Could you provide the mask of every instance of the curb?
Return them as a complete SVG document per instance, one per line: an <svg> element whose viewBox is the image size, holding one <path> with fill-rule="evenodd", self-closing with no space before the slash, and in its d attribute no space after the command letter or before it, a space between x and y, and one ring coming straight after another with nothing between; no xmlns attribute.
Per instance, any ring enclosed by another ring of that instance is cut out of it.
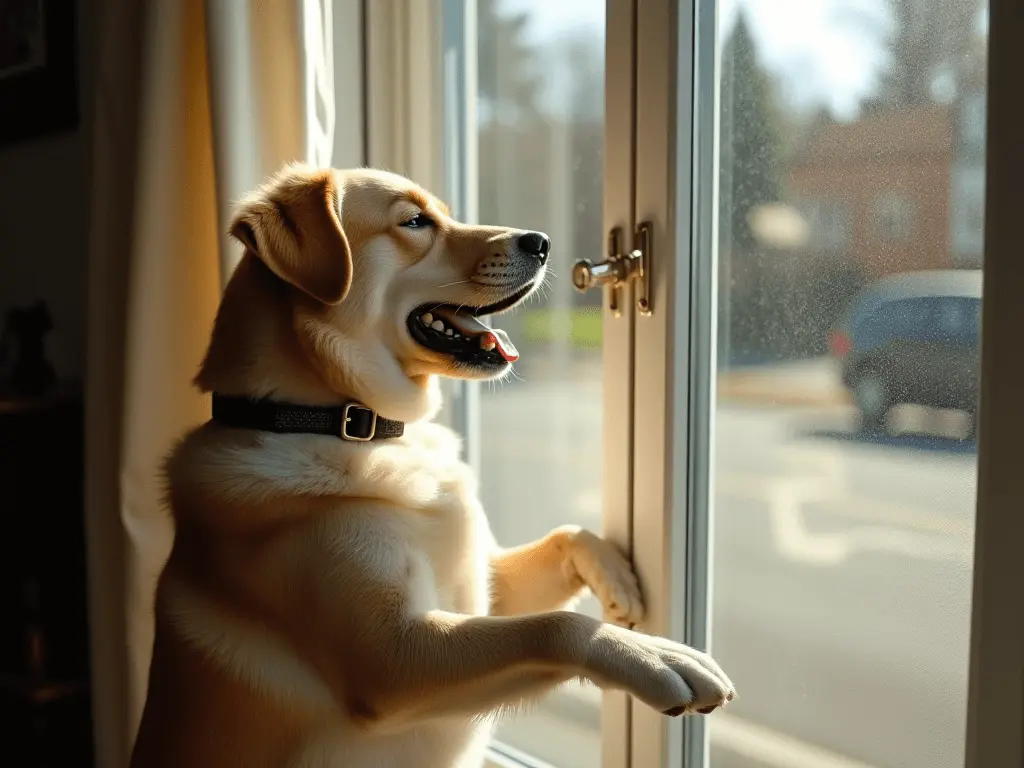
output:
<svg viewBox="0 0 1024 768"><path fill-rule="evenodd" d="M785 388L781 383L770 381L766 376L748 373L726 373L719 376L717 382L717 399L722 402L764 405L797 406L829 408L838 408L848 406L852 404L849 394L843 389L836 387L813 389Z"/></svg>

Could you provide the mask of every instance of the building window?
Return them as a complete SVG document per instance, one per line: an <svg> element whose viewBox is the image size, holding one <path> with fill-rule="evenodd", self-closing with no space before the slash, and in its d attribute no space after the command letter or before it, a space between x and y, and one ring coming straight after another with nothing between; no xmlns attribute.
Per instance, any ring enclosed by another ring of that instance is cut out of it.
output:
<svg viewBox="0 0 1024 768"><path fill-rule="evenodd" d="M889 243L904 243L914 235L914 205L912 201L898 194L888 193L879 197L876 201L874 209L874 228L880 239Z"/></svg>

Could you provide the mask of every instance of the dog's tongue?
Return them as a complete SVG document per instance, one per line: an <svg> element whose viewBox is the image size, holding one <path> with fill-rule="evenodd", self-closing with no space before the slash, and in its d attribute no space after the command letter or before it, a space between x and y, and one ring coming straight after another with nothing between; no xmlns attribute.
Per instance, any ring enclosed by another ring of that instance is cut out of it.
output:
<svg viewBox="0 0 1024 768"><path fill-rule="evenodd" d="M519 358L519 353L505 332L500 329L487 327L477 318L471 315L456 312L447 308L441 307L434 310L435 314L440 314L459 330L467 338L476 341L484 351L497 350L507 362L516 362Z"/></svg>
<svg viewBox="0 0 1024 768"><path fill-rule="evenodd" d="M497 328L491 328L487 334L489 343L494 343L499 352L507 362L514 362L519 359L519 355L518 351L505 331Z"/></svg>

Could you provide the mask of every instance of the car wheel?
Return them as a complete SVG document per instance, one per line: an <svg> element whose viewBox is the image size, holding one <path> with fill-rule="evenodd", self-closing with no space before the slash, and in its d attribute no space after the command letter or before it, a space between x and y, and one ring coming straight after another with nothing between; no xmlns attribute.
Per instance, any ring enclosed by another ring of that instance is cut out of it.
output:
<svg viewBox="0 0 1024 768"><path fill-rule="evenodd" d="M860 414L862 430L879 430L884 427L886 417L892 405L890 392L887 383L879 374L873 371L865 371L857 379L853 387L853 397Z"/></svg>

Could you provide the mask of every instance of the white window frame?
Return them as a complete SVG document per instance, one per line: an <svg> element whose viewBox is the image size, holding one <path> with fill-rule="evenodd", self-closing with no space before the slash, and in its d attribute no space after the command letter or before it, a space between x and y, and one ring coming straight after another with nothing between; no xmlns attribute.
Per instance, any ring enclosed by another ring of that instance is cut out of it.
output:
<svg viewBox="0 0 1024 768"><path fill-rule="evenodd" d="M710 645L711 501L710 491L716 359L717 231L715 218L718 202L717 134L718 48L716 38L716 4L712 1L643 0L637 22L637 37L644 41L637 62L638 99L636 177L636 220L653 225L651 256L653 313L637 318L634 365L640 373L634 411L634 563L645 590L650 630L704 649ZM707 738L704 718L668 719L645 707L636 707L632 724L632 766L698 767L707 764Z"/></svg>
<svg viewBox="0 0 1024 768"><path fill-rule="evenodd" d="M717 46L715 0L607 0L605 230L619 225L628 236L642 220L653 224L652 280L654 313L645 318L628 311L616 320L605 310L605 534L630 548L648 599L651 630L679 637L699 647L710 645L711 499L715 374L717 151ZM1018 107L1016 73L1024 70L1024 19L1013 0L990 0L988 121L982 381L974 596L966 768L1020 768L1024 760L1024 613L1016 590L1024 581L1024 517L1020 513L1024 490L1019 465L1019 436L1024 433L1024 399L1018 395L1023 368L1015 331L1024 325L1024 262L1018 257L1019 180L1024 177L1024 154L1019 151L1024 115ZM463 207L462 216L471 220L475 119L468 107L446 118L437 107L453 88L467 97L475 92L475 62L451 53L443 21L446 0L362 0L365 40L366 162L407 174ZM603 768L698 768L708 763L704 719L669 720L614 693L602 705ZM470 459L475 462L473 395L456 387L448 419L467 434ZM489 765L507 767L535 763L510 749L491 754ZM464 0L462 51L471 49L475 0ZM462 140L465 166L444 155L445 143ZM453 80L452 61L462 69Z"/></svg>

